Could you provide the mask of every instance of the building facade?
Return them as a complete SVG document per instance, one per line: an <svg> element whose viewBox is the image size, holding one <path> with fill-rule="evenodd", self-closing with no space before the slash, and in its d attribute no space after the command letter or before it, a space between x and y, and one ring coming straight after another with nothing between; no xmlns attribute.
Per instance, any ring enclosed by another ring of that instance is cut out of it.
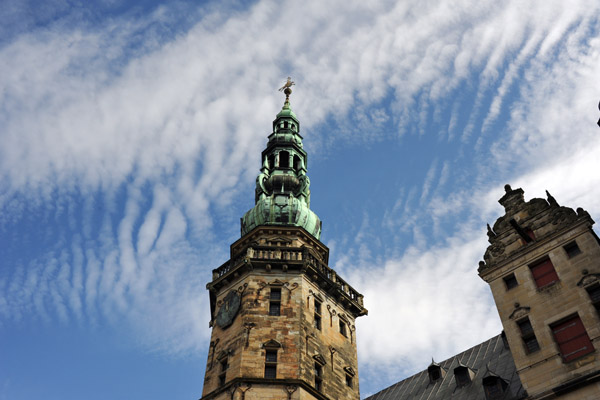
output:
<svg viewBox="0 0 600 400"><path fill-rule="evenodd" d="M592 228L594 222L588 213L579 207L576 211L562 206L547 192L547 199L535 198L525 203L522 189L513 189L507 185L505 195L498 201L505 207L505 215L499 218L492 228L488 226L489 246L479 268L479 274L490 286L521 381L530 398L539 399L559 397L567 399L600 399L600 358L596 349L600 347L600 328L598 309L600 302L600 241Z"/></svg>
<svg viewBox="0 0 600 400"><path fill-rule="evenodd" d="M547 192L547 199L535 198L525 202L523 189L513 189L506 184L505 194L499 201L506 211L488 230L489 245L479 266L478 273L490 286L504 330L502 334L440 363L432 362L427 369L371 396L367 400L434 399L471 399L475 400L526 399L549 399L553 398L585 400L600 399L600 240L591 227L594 222L588 213L580 208L576 210L562 206Z"/></svg>
<svg viewBox="0 0 600 400"><path fill-rule="evenodd" d="M282 110L277 115L266 147L262 154L262 167L256 181L255 204L241 219L241 238L231 245L229 260L213 271L212 281L207 285L210 297L212 333L201 400L242 399L280 399L359 400L355 318L368 314L363 304L363 297L328 266L329 249L320 242L321 221L310 208L310 183L307 173L307 155L303 148L300 123L290 106L291 87L283 87L286 98Z"/></svg>

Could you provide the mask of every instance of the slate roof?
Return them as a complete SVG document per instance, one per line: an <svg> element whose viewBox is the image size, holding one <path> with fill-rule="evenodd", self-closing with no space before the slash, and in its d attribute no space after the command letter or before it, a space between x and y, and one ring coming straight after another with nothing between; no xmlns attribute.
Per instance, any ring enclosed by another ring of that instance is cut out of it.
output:
<svg viewBox="0 0 600 400"><path fill-rule="evenodd" d="M503 379L508 385L504 395L501 399L506 400L522 399L527 396L517 373L511 352L504 343L502 335L498 335L476 346L446 360L438 364L445 372L445 376L432 383L429 378L428 370L426 369L387 388L365 399L366 400L401 400L405 399L420 400L452 399L461 400L486 400L482 379L487 376L494 375ZM457 387L454 375L454 369L460 365L468 367L476 374L467 386Z"/></svg>

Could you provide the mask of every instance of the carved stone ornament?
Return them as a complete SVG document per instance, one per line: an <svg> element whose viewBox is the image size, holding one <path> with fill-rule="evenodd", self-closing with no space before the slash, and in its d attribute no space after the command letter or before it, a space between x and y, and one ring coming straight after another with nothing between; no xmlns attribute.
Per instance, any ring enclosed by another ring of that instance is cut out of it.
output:
<svg viewBox="0 0 600 400"><path fill-rule="evenodd" d="M553 211L551 219L553 225L557 225L561 226L571 222L576 219L576 213L571 209L565 207L561 207Z"/></svg>
<svg viewBox="0 0 600 400"><path fill-rule="evenodd" d="M582 287L586 287L596 283L600 281L600 274L588 274L590 275L586 275L580 279L580 280L577 284L577 286Z"/></svg>
<svg viewBox="0 0 600 400"><path fill-rule="evenodd" d="M223 303L220 308L216 316L216 323L220 328L224 329L231 325L240 308L241 300L239 292L235 290L231 290L223 300Z"/></svg>
<svg viewBox="0 0 600 400"><path fill-rule="evenodd" d="M530 307L523 307L517 306L519 307L516 307L509 317L509 319L519 319L525 316L529 313L530 309Z"/></svg>
<svg viewBox="0 0 600 400"><path fill-rule="evenodd" d="M326 361L325 359L322 355L318 354L314 355L313 354L313 359L322 366L326 365Z"/></svg>
<svg viewBox="0 0 600 400"><path fill-rule="evenodd" d="M498 257L502 255L504 253L505 249L505 248L504 244L500 242L496 242L489 247L491 255L494 257Z"/></svg>

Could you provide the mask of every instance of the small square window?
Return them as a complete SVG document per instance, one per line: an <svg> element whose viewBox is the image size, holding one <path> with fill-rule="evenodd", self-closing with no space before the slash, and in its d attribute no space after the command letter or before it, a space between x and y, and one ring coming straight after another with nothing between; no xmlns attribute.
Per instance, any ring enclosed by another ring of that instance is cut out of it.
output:
<svg viewBox="0 0 600 400"><path fill-rule="evenodd" d="M507 290L513 289L514 288L518 286L518 283L514 274L510 274L510 275L503 278Z"/></svg>
<svg viewBox="0 0 600 400"><path fill-rule="evenodd" d="M343 336L347 337L347 333L346 324L341 318L339 321L339 328L340 332Z"/></svg>
<svg viewBox="0 0 600 400"><path fill-rule="evenodd" d="M565 251L567 254L568 258L572 258L582 253L575 241L573 241L563 247Z"/></svg>

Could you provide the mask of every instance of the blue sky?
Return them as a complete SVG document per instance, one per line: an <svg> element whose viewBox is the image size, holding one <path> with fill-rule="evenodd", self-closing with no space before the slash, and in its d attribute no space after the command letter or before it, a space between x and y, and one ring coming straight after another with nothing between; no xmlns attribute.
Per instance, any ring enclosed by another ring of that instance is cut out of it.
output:
<svg viewBox="0 0 600 400"><path fill-rule="evenodd" d="M212 270L227 260L229 245L239 237L239 218L253 205L255 180L271 123L284 102L277 90L289 75L296 81L291 105L301 121L312 192L311 207L323 221L322 241L331 249L330 264L363 295L370 315L357 321L360 384L363 397L428 366L432 356L439 361L500 333L501 327L490 293L475 271L486 247L485 223L493 223L503 210L497 203L505 183L524 188L526 198L543 197L547 188L562 205L582 207L600 219L600 130L596 125L600 95L600 3L591 1L481 1L320 1L190 2L60 1L32 2L3 0L0 13L0 399L189 399L200 398L209 336L209 303L205 286Z"/></svg>

